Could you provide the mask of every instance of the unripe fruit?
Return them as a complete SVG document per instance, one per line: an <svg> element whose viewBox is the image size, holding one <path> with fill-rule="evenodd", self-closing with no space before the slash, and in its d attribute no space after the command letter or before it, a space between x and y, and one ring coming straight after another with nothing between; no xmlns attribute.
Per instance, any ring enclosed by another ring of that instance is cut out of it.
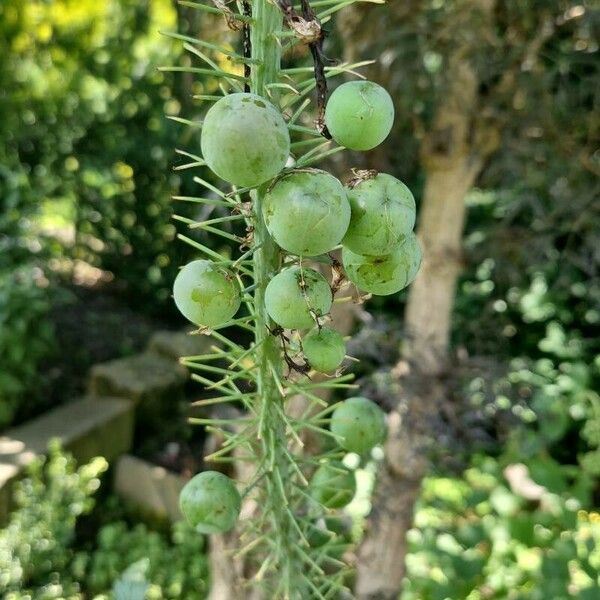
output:
<svg viewBox="0 0 600 600"><path fill-rule="evenodd" d="M357 254L381 256L392 252L403 236L411 232L415 226L416 210L414 197L408 187L400 181L390 175L380 173L373 178L362 181L348 191L352 214L349 227L343 240L345 246Z"/></svg>
<svg viewBox="0 0 600 600"><path fill-rule="evenodd" d="M378 295L389 295L400 291L413 281L420 267L422 255L420 245L414 233L409 233L401 240L399 244L390 254L382 256L359 255L344 247L342 254L342 261L348 278L361 290Z"/></svg>
<svg viewBox="0 0 600 600"><path fill-rule="evenodd" d="M200 533L210 534L226 532L234 526L239 515L241 504L240 494L231 479L219 472L213 471L206 471L196 475L186 483L180 494L180 504L181 512L189 523Z"/></svg>
<svg viewBox="0 0 600 600"><path fill-rule="evenodd" d="M173 294L176 305L180 312L189 320L199 326L214 327L225 323L231 319L239 309L241 301L238 283L232 273L208 260L197 260L189 263L180 270L174 282Z"/></svg>
<svg viewBox="0 0 600 600"><path fill-rule="evenodd" d="M266 309L272 319L283 328L292 329L305 329L311 327L315 322L313 315L322 316L328 313L332 304L332 292L327 280L319 273L310 268L290 267L277 274L268 284L265 293L265 303Z"/></svg>
<svg viewBox="0 0 600 600"><path fill-rule="evenodd" d="M262 208L264 221L271 236L280 247L290 253L305 256L314 256L328 252L338 245L346 232L350 219L350 207L344 187L337 179L325 171L313 170L291 172L278 180L265 196Z"/></svg>
<svg viewBox="0 0 600 600"><path fill-rule="evenodd" d="M310 482L310 493L311 497L324 506L331 509L340 508L348 504L354 496L356 491L356 483L354 473L348 469L340 462L332 461L333 462L323 464L315 471Z"/></svg>
<svg viewBox="0 0 600 600"><path fill-rule="evenodd" d="M364 397L354 397L346 400L332 414L330 426L331 432L340 437L339 444L346 450L360 454L368 452L375 446L383 442L385 438L386 431L385 416L383 412L376 404Z"/></svg>
<svg viewBox="0 0 600 600"><path fill-rule="evenodd" d="M343 84L334 90L329 99L326 107L325 120L327 127L333 138L338 144L353 150L369 150L377 146L386 139L392 128L394 117L394 108L392 99L384 88L370 81L351 81Z"/></svg>
<svg viewBox="0 0 600 600"><path fill-rule="evenodd" d="M307 334L302 341L303 352L305 357L312 368L320 372L325 373L333 371L338 368L344 359L346 351L345 343L342 336L336 331L330 328L324 327L320 329L316 328Z"/></svg>
<svg viewBox="0 0 600 600"><path fill-rule="evenodd" d="M290 140L288 128L280 112L270 103L258 95L247 93L234 93L223 97L208 110L202 126L201 143L202 155L210 169L221 178L235 185L247 187L255 187L271 179L280 172L285 165L290 152Z"/></svg>

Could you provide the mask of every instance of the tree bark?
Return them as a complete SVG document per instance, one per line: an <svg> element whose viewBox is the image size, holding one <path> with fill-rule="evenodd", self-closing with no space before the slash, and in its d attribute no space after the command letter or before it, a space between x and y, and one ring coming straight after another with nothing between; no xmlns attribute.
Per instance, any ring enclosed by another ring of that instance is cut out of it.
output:
<svg viewBox="0 0 600 600"><path fill-rule="evenodd" d="M426 178L420 209L418 233L423 249L423 263L417 279L411 286L405 316L407 338L402 361L394 371L400 391L396 409L389 415L389 428L384 460L378 475L371 513L368 518L366 534L358 552L356 596L359 600L397 600L405 573L406 535L413 522L414 505L419 496L422 479L427 471L429 450L437 437L439 405L447 401L443 377L447 364L453 307L458 276L461 268L462 236L465 218L465 197L481 171L487 154L497 146L497 132L486 129L480 115L479 81L469 56L482 42L491 21L494 0L472 0L460 3L456 23L461 30L456 37L457 42L445 60L445 93L440 96L432 123L425 132L421 145L420 162ZM359 18L353 20L360 29L357 34L363 41L366 34L364 20ZM386 71L380 71L378 81L386 86ZM393 97L403 91L388 87ZM344 29L347 39L353 40L353 32ZM401 16L391 16L390 21L406 17L403 11ZM360 50L365 51L364 43L359 42Z"/></svg>
<svg viewBox="0 0 600 600"><path fill-rule="evenodd" d="M452 312L457 279L461 269L462 257L462 236L466 211L465 196L472 187L483 166L483 157L471 143L473 119L477 104L477 80L470 66L457 60L457 64L449 64L454 80L445 102L439 108L434 127L426 136L422 146L421 163L426 175L423 197L420 208L418 234L423 249L423 263L416 279L409 291L405 319L409 340L404 356L417 364L424 375L439 375L444 369L448 354Z"/></svg>
<svg viewBox="0 0 600 600"><path fill-rule="evenodd" d="M421 211L421 220L418 232L423 246L424 258L420 273L410 292L405 321L408 337L405 359L395 370L401 391L397 409L390 414L385 457L378 476L372 511L368 519L367 532L359 551L358 574L356 592L360 600L385 600L397 598L405 572L406 534L412 525L414 505L419 496L421 483L428 466L427 455L437 427L438 406L446 400L445 388L440 378L444 371L447 355L451 315L457 279L460 268L460 241L465 215L464 198L480 168L479 161L472 162L464 157L442 168L438 165L429 165Z"/></svg>

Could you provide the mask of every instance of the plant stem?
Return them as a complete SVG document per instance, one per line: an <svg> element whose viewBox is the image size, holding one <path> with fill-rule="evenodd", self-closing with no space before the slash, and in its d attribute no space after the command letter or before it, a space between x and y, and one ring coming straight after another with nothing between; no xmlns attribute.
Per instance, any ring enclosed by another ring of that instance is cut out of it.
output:
<svg viewBox="0 0 600 600"><path fill-rule="evenodd" d="M258 249L253 254L255 287L255 344L257 355L257 412L261 415L259 428L260 446L257 450L262 453L258 462L268 466L265 475L266 490L265 509L269 511L270 535L275 560L272 565L277 573L278 583L274 585L272 598L290 599L299 597L302 568L293 549L298 542L294 538L294 528L293 517L287 508L289 502L285 485L290 479L290 465L285 453L288 444L284 420L282 416L284 400L276 384L276 376L280 375L282 361L278 339L268 331L274 326L267 313L265 306L265 292L267 284L280 268L280 252L268 234L261 212L261 207L265 186L252 192L254 224L254 247ZM280 46L274 33L282 28L282 16L276 4L265 0L254 0L250 38L252 53L250 87L252 92L268 98L268 86L277 81L280 65Z"/></svg>

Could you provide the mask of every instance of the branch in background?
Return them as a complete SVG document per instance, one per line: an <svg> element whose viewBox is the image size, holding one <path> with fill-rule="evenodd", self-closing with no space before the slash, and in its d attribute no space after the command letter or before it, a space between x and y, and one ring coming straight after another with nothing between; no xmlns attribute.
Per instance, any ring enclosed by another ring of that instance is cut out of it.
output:
<svg viewBox="0 0 600 600"><path fill-rule="evenodd" d="M298 14L290 0L278 0L278 4L290 29L295 32L298 38L309 45L314 64L314 74L317 91L317 109L318 107L316 126L320 134L327 139L331 139L331 135L325 124L325 110L328 97L328 88L325 73L325 61L329 62L323 55L323 45L325 34L317 17L310 4L309 0L301 0L302 16Z"/></svg>
<svg viewBox="0 0 600 600"><path fill-rule="evenodd" d="M320 34L318 40L309 44L314 64L314 72L317 90L317 105L318 109L317 120L317 128L322 135L327 139L333 139L325 123L325 110L328 97L328 90L324 64L325 58L323 54L323 44L325 35L319 23ZM313 20L319 22L310 4L309 0L301 0L304 19Z"/></svg>
<svg viewBox="0 0 600 600"><path fill-rule="evenodd" d="M251 48L250 27L248 22L244 22L242 29L242 36L243 54L244 58L249 59L251 58ZM251 75L251 70L250 63L247 61L244 65L244 75L247 79L247 81L244 85L244 92L250 92L250 87L249 83ZM250 4L248 0L243 0L242 4L242 8L244 16L251 17L252 12Z"/></svg>

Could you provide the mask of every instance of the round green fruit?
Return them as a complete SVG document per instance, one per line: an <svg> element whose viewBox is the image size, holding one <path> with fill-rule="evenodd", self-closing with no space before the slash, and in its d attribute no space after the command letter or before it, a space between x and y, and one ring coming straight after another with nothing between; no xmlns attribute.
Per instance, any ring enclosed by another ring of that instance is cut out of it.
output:
<svg viewBox="0 0 600 600"><path fill-rule="evenodd" d="M173 294L176 305L180 312L189 320L199 326L214 327L225 323L231 319L239 309L241 301L238 282L231 272L207 260L197 260L189 263L180 270L174 282Z"/></svg>
<svg viewBox="0 0 600 600"><path fill-rule="evenodd" d="M348 469L340 462L332 461L333 462L323 464L315 471L310 482L310 494L312 498L327 508L333 509L345 506L351 501L356 492L356 483L354 473Z"/></svg>
<svg viewBox="0 0 600 600"><path fill-rule="evenodd" d="M348 248L344 247L342 254L342 261L348 278L361 290L378 295L389 295L400 291L412 282L416 276L420 266L422 255L420 245L414 233L409 233L401 239L400 243L390 254L382 256L376 256L356 254Z"/></svg>
<svg viewBox="0 0 600 600"><path fill-rule="evenodd" d="M280 247L290 253L305 256L313 256L325 253L333 249L342 240L350 221L350 207L344 187L337 179L325 171L315 170L304 170L290 173L278 180L265 196L262 211L266 226L271 236Z"/></svg>
<svg viewBox="0 0 600 600"><path fill-rule="evenodd" d="M234 526L238 518L241 506L241 500L240 495L232 480L222 473L214 471L206 471L196 475L186 483L180 494L180 505L181 511L187 521L200 533L210 534L226 532Z"/></svg>
<svg viewBox="0 0 600 600"><path fill-rule="evenodd" d="M390 175L380 173L373 178L362 181L348 191L352 215L349 226L343 241L344 245L357 254L381 256L390 253L399 243L402 237L412 231L415 225L416 213L415 200L409 188L402 182Z"/></svg>
<svg viewBox="0 0 600 600"><path fill-rule="evenodd" d="M385 416L383 412L376 404L364 397L354 397L346 400L333 412L330 425L331 432L340 437L339 445L349 452L354 452L362 455L368 452L375 446L383 442L385 438L386 430Z"/></svg>
<svg viewBox="0 0 600 600"><path fill-rule="evenodd" d="M285 165L289 156L290 140L288 128L280 112L270 103L260 96L249 93L234 93L223 97L208 110L202 126L201 143L202 155L210 169L221 178L235 185L246 187L255 187L271 179L280 172Z"/></svg>
<svg viewBox="0 0 600 600"><path fill-rule="evenodd" d="M333 371L338 368L343 361L346 353L345 343L342 336L336 331L330 328L324 327L320 329L316 328L307 334L302 341L303 352L306 359L312 368L320 372L325 373Z"/></svg>
<svg viewBox="0 0 600 600"><path fill-rule="evenodd" d="M305 329L311 327L315 322L314 316L320 317L328 313L332 304L332 291L327 281L321 274L310 268L290 267L277 274L268 284L265 293L265 303L266 309L271 318L280 326L287 329Z"/></svg>
<svg viewBox="0 0 600 600"><path fill-rule="evenodd" d="M343 84L334 90L326 105L325 122L334 140L340 145L353 150L369 150L377 146L386 139L392 128L394 117L394 106L391 97L384 88L370 81L351 81Z"/></svg>

